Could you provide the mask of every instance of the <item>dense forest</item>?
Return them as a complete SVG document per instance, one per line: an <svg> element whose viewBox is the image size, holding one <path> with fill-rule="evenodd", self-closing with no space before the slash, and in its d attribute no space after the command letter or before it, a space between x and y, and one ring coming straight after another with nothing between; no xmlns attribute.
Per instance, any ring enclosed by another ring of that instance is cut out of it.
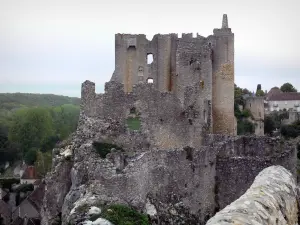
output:
<svg viewBox="0 0 300 225"><path fill-rule="evenodd" d="M52 152L51 151L54 146L61 141L67 138L70 134L76 130L78 120L80 99L49 94L29 94L16 93L12 94L0 94L0 172L3 172L3 168L6 162L14 163L23 160L30 165L37 165L38 171L41 175L45 174L51 165Z"/></svg>

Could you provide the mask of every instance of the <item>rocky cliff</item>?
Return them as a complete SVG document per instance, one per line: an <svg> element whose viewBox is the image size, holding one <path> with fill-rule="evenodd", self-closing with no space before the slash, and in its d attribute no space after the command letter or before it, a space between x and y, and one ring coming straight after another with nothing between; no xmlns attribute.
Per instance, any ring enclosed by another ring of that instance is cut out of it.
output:
<svg viewBox="0 0 300 225"><path fill-rule="evenodd" d="M42 224L47 225L60 224L60 220L65 224L87 224L90 218L89 212L94 206L100 209L115 204L128 205L137 211L147 215L152 224L203 224L219 210L242 195L251 185L255 177L262 169L271 165L281 165L295 173L296 169L296 155L295 146L285 144L277 140L264 137L228 137L212 135L206 137L203 145L196 148L189 147L166 149L161 150L151 146L132 149L129 144L132 133L125 131L120 134L122 126L112 121L107 121L92 117L88 117L81 113L78 128L71 141L60 149L53 149L53 169L46 179L46 191L42 213ZM147 140L140 140L140 146L147 146Z"/></svg>

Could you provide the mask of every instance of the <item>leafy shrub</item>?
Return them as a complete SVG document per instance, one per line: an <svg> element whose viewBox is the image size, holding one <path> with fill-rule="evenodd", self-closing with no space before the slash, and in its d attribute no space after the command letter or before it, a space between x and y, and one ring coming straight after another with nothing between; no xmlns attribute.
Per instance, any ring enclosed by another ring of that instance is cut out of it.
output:
<svg viewBox="0 0 300 225"><path fill-rule="evenodd" d="M247 120L241 120L237 121L237 134L239 135L243 135L243 134L247 135L252 134L255 132L255 128L254 124Z"/></svg>
<svg viewBox="0 0 300 225"><path fill-rule="evenodd" d="M102 218L106 219L114 224L119 225L150 225L147 215L140 213L133 209L129 207L128 206L115 204L116 205L111 205L108 207L104 208L103 212L101 214L101 218ZM97 219L95 216L93 219Z"/></svg>
<svg viewBox="0 0 300 225"><path fill-rule="evenodd" d="M106 158L106 155L110 153L112 148L116 148L114 149L119 150L123 151L124 150L120 147L114 144L99 142L94 141L93 144L93 146L96 151L100 156L102 158Z"/></svg>
<svg viewBox="0 0 300 225"><path fill-rule="evenodd" d="M295 138L299 136L300 134L300 122L298 121L290 125L285 125L281 126L281 130L280 131L283 136L287 138Z"/></svg>
<svg viewBox="0 0 300 225"><path fill-rule="evenodd" d="M27 165L34 165L35 162L37 158L37 150L35 148L31 148L28 152L27 151L24 157L24 159Z"/></svg>
<svg viewBox="0 0 300 225"><path fill-rule="evenodd" d="M141 126L141 122L139 117L130 117L128 118L127 118L126 122L129 129L132 130L140 130Z"/></svg>
<svg viewBox="0 0 300 225"><path fill-rule="evenodd" d="M20 179L15 178L11 178L7 179L8 178L2 178L4 179L0 179L0 187L7 189L11 189L12 185L14 184L18 184L20 183Z"/></svg>

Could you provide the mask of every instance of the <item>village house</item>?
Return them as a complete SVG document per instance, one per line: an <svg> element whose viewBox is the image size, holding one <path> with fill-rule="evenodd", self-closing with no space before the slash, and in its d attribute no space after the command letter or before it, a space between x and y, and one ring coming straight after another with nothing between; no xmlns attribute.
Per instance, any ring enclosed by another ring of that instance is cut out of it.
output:
<svg viewBox="0 0 300 225"><path fill-rule="evenodd" d="M269 113L273 111L279 111L283 110L295 112L300 112L300 92L283 92L277 87L273 87L267 94L265 100L265 113Z"/></svg>
<svg viewBox="0 0 300 225"><path fill-rule="evenodd" d="M5 225L10 224L11 218L11 210L9 206L6 202L1 199L0 202L0 225Z"/></svg>
<svg viewBox="0 0 300 225"><path fill-rule="evenodd" d="M20 224L28 224L31 220L31 223L34 222L33 224L37 224L37 221L40 221L40 212L44 195L45 188L45 184L41 183L26 199L22 201L20 205L13 211L12 216L13 220L13 224L16 224L16 221L24 221Z"/></svg>
<svg viewBox="0 0 300 225"><path fill-rule="evenodd" d="M20 184L34 184L32 185L38 184L39 180L40 180L37 174L37 172L34 166L28 166L25 170L21 177L20 182Z"/></svg>

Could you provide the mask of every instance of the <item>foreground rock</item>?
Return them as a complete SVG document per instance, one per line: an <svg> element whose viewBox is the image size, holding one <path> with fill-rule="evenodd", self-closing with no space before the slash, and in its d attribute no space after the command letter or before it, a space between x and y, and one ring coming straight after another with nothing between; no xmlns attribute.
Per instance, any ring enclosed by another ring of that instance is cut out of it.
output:
<svg viewBox="0 0 300 225"><path fill-rule="evenodd" d="M280 166L272 166L265 169L255 178L254 182L244 195L219 212L207 222L207 225L246 224L250 225L267 224L290 225L298 224L298 198L296 182L292 174L284 168Z"/></svg>
<svg viewBox="0 0 300 225"><path fill-rule="evenodd" d="M100 119L92 118L81 115L77 132L69 143L60 149L54 150L54 162L52 172L47 176L46 183L47 187L42 214L44 225L53 225L62 219L62 224L83 224L89 221L88 210L99 205L101 209L105 206L115 204L127 205L144 214L148 214L152 224L195 224L204 223L218 211L242 195L251 185L255 177L263 169L272 165L282 165L294 173L296 172L296 155L295 146L286 145L279 140L262 137L229 137L212 135L208 137L204 145L197 148L187 147L161 150L151 146L135 150L122 144L125 139L127 144L131 135L117 134L112 124ZM111 146L122 146L122 148L113 147L104 155L96 149L94 143L107 143L109 139L114 141Z"/></svg>

